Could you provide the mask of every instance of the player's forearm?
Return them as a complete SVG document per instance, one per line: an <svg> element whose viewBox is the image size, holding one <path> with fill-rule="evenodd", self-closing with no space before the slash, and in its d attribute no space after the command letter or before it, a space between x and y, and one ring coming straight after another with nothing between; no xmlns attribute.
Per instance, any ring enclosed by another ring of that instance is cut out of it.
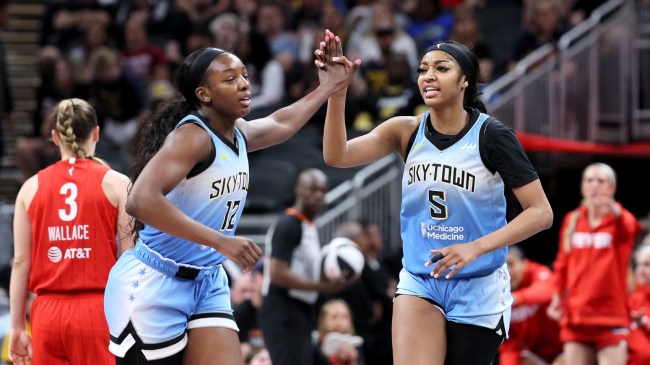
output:
<svg viewBox="0 0 650 365"><path fill-rule="evenodd" d="M10 312L11 328L12 330L21 331L25 329L26 323L26 304L28 292L28 279L31 266L29 262L15 259L13 264L10 285Z"/></svg>
<svg viewBox="0 0 650 365"><path fill-rule="evenodd" d="M331 97L328 102L324 128L323 145L323 154L325 162L329 165L334 166L340 166L344 163L345 155L347 148L347 137L344 112L345 106L345 94L337 96Z"/></svg>

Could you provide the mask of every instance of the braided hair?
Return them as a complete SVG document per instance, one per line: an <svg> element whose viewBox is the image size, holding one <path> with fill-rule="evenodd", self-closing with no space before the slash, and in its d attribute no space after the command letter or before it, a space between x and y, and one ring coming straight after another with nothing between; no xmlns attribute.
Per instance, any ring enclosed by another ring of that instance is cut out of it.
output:
<svg viewBox="0 0 650 365"><path fill-rule="evenodd" d="M96 113L93 107L87 101L77 98L65 99L59 102L55 110L55 128L59 138L63 146L73 152L74 155L82 159L91 159L102 164L106 164L103 160L99 159L85 151L80 144L90 138L93 131L98 125Z"/></svg>

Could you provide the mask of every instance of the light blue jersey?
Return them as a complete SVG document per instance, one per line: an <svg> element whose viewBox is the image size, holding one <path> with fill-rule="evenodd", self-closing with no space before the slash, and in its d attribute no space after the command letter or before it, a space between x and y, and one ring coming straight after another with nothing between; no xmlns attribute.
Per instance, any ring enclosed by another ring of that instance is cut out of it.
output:
<svg viewBox="0 0 650 365"><path fill-rule="evenodd" d="M228 276L220 263L227 260L222 254L211 248L164 233L150 226L146 226L139 234L140 240L133 249L126 251L111 270L104 297L104 309L111 336L109 350L118 357L123 357L135 345L145 358L150 361L167 358L176 354L184 349L188 340L187 333L189 329L205 327L222 327L238 331L231 306ZM226 235L233 235L242 212L248 188L248 164L245 140L239 130L235 129L236 147L215 133L196 116L190 115L182 120L177 127L185 123L196 123L210 134L216 153L209 166L185 179L166 195L167 199L191 218L217 230Z"/></svg>
<svg viewBox="0 0 650 365"><path fill-rule="evenodd" d="M210 135L216 151L214 160L209 167L195 176L183 180L171 191L166 195L167 199L189 217L214 229L225 235L233 236L240 219L244 206L249 184L249 170L245 139L238 129L234 129L237 148L221 139L202 121L194 115L189 115L178 123L177 127L186 123L194 123L206 130ZM200 267L207 267L222 263L227 258L213 248L195 243L163 232L151 226L146 226L139 233L140 241L165 258L178 263Z"/></svg>
<svg viewBox="0 0 650 365"><path fill-rule="evenodd" d="M423 266L431 255L429 250L442 248L454 244L471 242L506 225L506 204L503 181L498 173L492 173L484 164L481 158L479 136L483 125L490 116L481 113L475 123L459 141L441 151L426 138L426 127L429 111L423 117L408 155L406 159L402 183L401 232L404 250L403 266L406 270L414 274L429 274L432 268ZM489 274L504 264L508 248L503 248L481 256L457 273L455 278L482 276Z"/></svg>

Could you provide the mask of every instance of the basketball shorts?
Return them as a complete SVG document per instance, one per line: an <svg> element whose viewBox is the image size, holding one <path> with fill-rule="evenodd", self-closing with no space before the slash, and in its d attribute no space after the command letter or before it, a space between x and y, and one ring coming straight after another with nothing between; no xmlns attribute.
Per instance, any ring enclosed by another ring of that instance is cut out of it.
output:
<svg viewBox="0 0 650 365"><path fill-rule="evenodd" d="M32 342L34 358L32 364L37 365L90 364L115 364L115 357L108 351L107 344L109 339L107 326L103 308L103 293L52 294L45 294L37 296L32 304L30 316L30 323L32 330Z"/></svg>
<svg viewBox="0 0 650 365"><path fill-rule="evenodd" d="M120 257L110 273L105 294L104 307L110 333L110 341L109 350L118 357L123 357L131 347L138 346L147 360L156 360L166 358L183 350L187 343L187 330L202 327L224 327L238 331L231 306L227 274L221 265L209 267L195 267L183 266L161 256L139 242L134 249L127 251Z"/></svg>
<svg viewBox="0 0 650 365"><path fill-rule="evenodd" d="M443 277L435 278L429 275L414 275L402 269L399 276L399 282L396 294L418 296L436 305L443 313L448 321L493 329L501 336L507 336L510 322L512 298L510 290L510 275L505 264L488 275L479 277L467 277L447 279ZM504 329L506 333L500 333Z"/></svg>
<svg viewBox="0 0 650 365"><path fill-rule="evenodd" d="M594 348L598 351L606 347L611 346L626 345L629 332L628 328L622 328L602 326L580 325L570 325L566 326L563 326L560 331L560 339L563 343L570 342L578 342L588 344L595 347Z"/></svg>

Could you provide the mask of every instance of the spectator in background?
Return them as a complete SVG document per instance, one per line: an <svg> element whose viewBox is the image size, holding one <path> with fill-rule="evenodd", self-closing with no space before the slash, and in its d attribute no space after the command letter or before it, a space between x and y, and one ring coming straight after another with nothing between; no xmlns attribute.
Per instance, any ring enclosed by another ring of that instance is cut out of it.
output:
<svg viewBox="0 0 650 365"><path fill-rule="evenodd" d="M53 163L59 159L59 149L51 142L51 132L54 127L54 119L53 112L54 108L59 101L68 98L88 99L89 93L88 84L76 78L70 61L63 56L58 48L50 45L39 49L38 60L38 69L40 82L36 90L36 106L32 115L32 132L28 135L19 137L16 141L16 164L21 173L21 183L41 169Z"/></svg>
<svg viewBox="0 0 650 365"><path fill-rule="evenodd" d="M397 281L379 259L383 249L383 239L381 235L377 236L376 231L377 226L365 221L348 220L342 223L336 228L335 237L345 237L355 242L363 254L365 262L360 279L349 287L340 292L322 297L321 303L336 299L344 300L351 309L353 322L356 333L364 339L363 350L364 359L368 364L379 365L392 365L392 353L391 328L393 301L397 285Z"/></svg>
<svg viewBox="0 0 650 365"><path fill-rule="evenodd" d="M246 359L255 348L265 348L264 336L259 324L258 314L263 302L263 295L262 291L263 287L264 265L262 259L255 266L250 273L244 273L236 280L235 287L241 280L249 283L245 285L249 288L249 293L245 299L233 304L233 314L239 330L238 334L242 351L243 358ZM234 303L234 289L231 295Z"/></svg>
<svg viewBox="0 0 650 365"><path fill-rule="evenodd" d="M210 22L208 28L212 35L213 39L212 46L231 52L236 49L238 42L240 42L242 38L242 34L245 30L240 25L238 17L233 12L226 12L218 15Z"/></svg>
<svg viewBox="0 0 650 365"><path fill-rule="evenodd" d="M636 290L628 297L628 305L632 321L630 326L629 345L629 354L628 365L637 365L650 364L650 244L642 244L637 250L634 255L635 268L634 274L636 281Z"/></svg>
<svg viewBox="0 0 650 365"><path fill-rule="evenodd" d="M463 44L475 53L479 61L480 68L479 83L485 83L491 82L495 64L494 60L492 57L492 53L488 45L484 42L483 38L475 11L473 6L463 5L455 8L453 12L454 16L454 20L451 39Z"/></svg>
<svg viewBox="0 0 650 365"><path fill-rule="evenodd" d="M509 68L512 69L516 63L541 46L547 44L555 44L566 30L565 21L561 7L557 0L537 0L532 3L532 17L530 25L524 28L522 32L516 40L514 46L513 55L513 59L510 63Z"/></svg>
<svg viewBox="0 0 650 365"><path fill-rule="evenodd" d="M129 168L132 141L140 124L148 115L148 103L146 89L138 80L123 69L118 53L114 50L107 47L101 47L91 55L90 66L92 77L90 102L95 106L98 116L103 123L101 131L103 136L102 141L98 146L98 154L107 160L116 170L128 174Z"/></svg>
<svg viewBox="0 0 650 365"><path fill-rule="evenodd" d="M151 82L158 80L170 80L170 72L167 60L163 50L159 46L149 42L146 26L146 20L141 13L132 13L128 18L124 26L123 33L123 46L120 50L121 61L124 68L127 72L137 78L141 84L147 85Z"/></svg>
<svg viewBox="0 0 650 365"><path fill-rule="evenodd" d="M628 269L633 246L641 227L636 218L615 199L617 183L616 174L610 166L602 163L592 163L583 170L581 185L582 202L578 208L566 214L560 230L558 251L554 266L556 277L556 288L548 312L551 317L560 321L564 356L567 364L587 364L597 361L602 365L625 364L627 359L627 348L626 343L629 325L628 311L626 306Z"/></svg>
<svg viewBox="0 0 650 365"><path fill-rule="evenodd" d="M319 27L322 17L323 10L327 1L323 0L303 0L295 5L290 14L288 21L288 29L295 32L301 33L301 28L306 27L306 28Z"/></svg>
<svg viewBox="0 0 650 365"><path fill-rule="evenodd" d="M239 23L240 28L244 30L249 30L255 27L257 22L258 12L258 0L238 0L231 2L230 10L238 17Z"/></svg>
<svg viewBox="0 0 650 365"><path fill-rule="evenodd" d="M169 18L166 25L167 35L164 45L165 54L167 58L172 65L179 65L183 62L183 58L190 54L190 50L186 48L189 36L195 32L202 32L209 29L209 25L212 20L229 9L231 1L227 0L174 0L172 9L169 14ZM232 51L232 48L225 50Z"/></svg>
<svg viewBox="0 0 650 365"><path fill-rule="evenodd" d="M401 7L409 17L411 21L405 29L408 34L415 40L419 54L423 53L430 45L436 42L450 39L453 26L453 13L449 10L443 9L439 0L411 0L404 3Z"/></svg>
<svg viewBox="0 0 650 365"><path fill-rule="evenodd" d="M49 0L45 2L45 10L41 18L40 41L40 46L53 45L60 49L63 53L67 53L75 44L81 44L86 36L89 28L99 26L107 30L107 34L117 34L117 30L113 22L115 15L115 7L111 4L97 0Z"/></svg>
<svg viewBox="0 0 650 365"><path fill-rule="evenodd" d="M58 149L51 139L51 132L55 125L54 120L54 113L55 107L52 107L49 112L44 113L43 120L39 128L39 135L31 137L19 137L16 141L15 150L16 148L16 165L19 169L21 174L20 181L22 183L41 169L45 168L58 160L60 158Z"/></svg>
<svg viewBox="0 0 650 365"><path fill-rule="evenodd" d="M4 43L0 36L0 160L4 154L4 129L13 127L15 123L15 118L13 114L14 106L13 97L9 80L9 76L7 64L7 56ZM7 28L9 21L9 0L0 0L0 32Z"/></svg>
<svg viewBox="0 0 650 365"><path fill-rule="evenodd" d="M526 258L520 246L514 245L509 247L506 261L511 278L511 289L513 297L513 303L509 337L499 348L499 365L528 365L544 363L555 365L563 364L561 359L562 345L559 339L559 328L558 323L547 316L546 310L552 298L554 287L554 279L552 271L546 266L532 261Z"/></svg>
<svg viewBox="0 0 650 365"><path fill-rule="evenodd" d="M80 42L72 44L69 50L65 52L65 56L69 59L74 72L74 78L85 83L91 83L93 76L89 69L91 55L97 50L103 47L111 49L116 49L116 41L109 36L107 27L100 23L90 25L85 28L84 38Z"/></svg>
<svg viewBox="0 0 650 365"><path fill-rule="evenodd" d="M409 65L406 56L401 53L390 53L386 58L384 69L386 73L387 80L378 90L369 92L354 105L350 105L350 109L355 110L356 114L353 121L352 127L355 133L366 133L384 121L397 115L412 114L420 114L419 108L423 108L422 100L419 95L419 91L411 76L412 69Z"/></svg>
<svg viewBox="0 0 650 365"><path fill-rule="evenodd" d="M368 91L377 94L388 81L387 59L392 54L401 54L406 58L410 73L406 76L414 80L418 61L418 50L415 41L397 25L394 14L395 10L383 3L376 3L371 8L371 19L368 31L350 40L345 49L352 59L357 58L364 60L360 73ZM360 87L353 84L354 89Z"/></svg>
<svg viewBox="0 0 650 365"><path fill-rule="evenodd" d="M280 4L275 1L265 0L259 4L256 27L259 32L267 38L273 58L280 63L285 74L287 74L292 71L299 61L300 42L294 33L290 32L285 29L286 21L286 15L287 10ZM331 31L336 32L336 30Z"/></svg>
<svg viewBox="0 0 650 365"><path fill-rule="evenodd" d="M263 332L265 342L274 364L292 364L311 365L313 361L313 344L310 337L315 327L314 305L317 301L320 293L328 293L340 291L353 282L330 282L321 277L321 246L316 226L313 221L317 214L325 207L324 198L329 188L327 176L320 170L311 168L300 172L295 187L295 204L284 212L270 229L267 235L264 290L265 295L260 312L259 322Z"/></svg>
<svg viewBox="0 0 650 365"><path fill-rule="evenodd" d="M351 309L345 301L340 299L331 299L324 303L319 312L317 322L317 333L314 365L359 365L365 363L363 349L362 350L363 339L356 335L353 320L354 315ZM373 362L368 362L368 364L378 364Z"/></svg>
<svg viewBox="0 0 650 365"><path fill-rule="evenodd" d="M252 350L244 360L245 365L273 365L268 350L264 347L257 347Z"/></svg>
<svg viewBox="0 0 650 365"><path fill-rule="evenodd" d="M119 28L123 28L130 16L135 14L144 20L150 42L157 45L162 46L168 38L167 27L174 6L175 0L149 0L147 1L119 1L117 6L116 15L114 21Z"/></svg>

